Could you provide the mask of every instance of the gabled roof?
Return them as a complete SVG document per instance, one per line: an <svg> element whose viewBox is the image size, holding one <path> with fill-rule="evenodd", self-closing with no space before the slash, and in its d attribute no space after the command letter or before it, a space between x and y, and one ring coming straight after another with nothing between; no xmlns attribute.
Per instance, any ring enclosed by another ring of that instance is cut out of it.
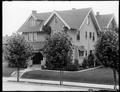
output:
<svg viewBox="0 0 120 92"><path fill-rule="evenodd" d="M18 30L18 32L40 32L40 28L44 23L48 17L49 17L51 13L49 12L45 13L37 13L33 15L31 13L31 15L25 22ZM32 17L37 21L41 20L43 22L39 25L31 26L29 23L29 19Z"/></svg>
<svg viewBox="0 0 120 92"><path fill-rule="evenodd" d="M45 20L50 16L51 12L47 12L45 13L38 13L34 15L38 20Z"/></svg>
<svg viewBox="0 0 120 92"><path fill-rule="evenodd" d="M98 22L100 27L102 28L106 28L113 17L115 15L111 14L106 14L102 15L96 15L96 18Z"/></svg>
<svg viewBox="0 0 120 92"><path fill-rule="evenodd" d="M81 9L76 9L68 10L60 11L56 11L54 12L60 16L57 17L59 17L63 20L64 20L66 24L68 24L69 27L74 29L78 29L84 20L87 15L91 9L92 8L85 8ZM46 22L46 24L47 24L47 23Z"/></svg>

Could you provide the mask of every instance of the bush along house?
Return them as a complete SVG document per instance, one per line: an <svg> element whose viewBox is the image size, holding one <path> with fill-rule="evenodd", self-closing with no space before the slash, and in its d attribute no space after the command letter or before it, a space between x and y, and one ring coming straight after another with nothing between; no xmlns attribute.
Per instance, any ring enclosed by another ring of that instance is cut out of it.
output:
<svg viewBox="0 0 120 92"><path fill-rule="evenodd" d="M93 8L88 8L78 9L72 8L74 9L61 11L57 11L42 13L37 13L36 11L32 11L32 13L30 16L20 28L17 32L21 32L24 37L25 37L26 41L30 43L34 48L35 56L33 60L33 64L38 62L43 59L42 50L43 46L44 48L45 41L48 36L52 36L55 33L64 29L64 28L68 28L67 29L66 35L67 34L72 38L73 50L73 63L76 58L78 60L81 65L82 63L84 58L88 56L90 52L93 52L94 50L94 45L96 41L98 38L98 32L101 31L102 25L104 24L100 21L105 21L104 19L101 19L100 15L95 15L92 9ZM112 22L113 24L115 21L113 17L111 15L108 22L107 17L106 19L107 23L105 27L110 27ZM46 27L50 29L50 33L45 31ZM41 59L39 58L37 57L41 57ZM106 17L108 16L104 16Z"/></svg>

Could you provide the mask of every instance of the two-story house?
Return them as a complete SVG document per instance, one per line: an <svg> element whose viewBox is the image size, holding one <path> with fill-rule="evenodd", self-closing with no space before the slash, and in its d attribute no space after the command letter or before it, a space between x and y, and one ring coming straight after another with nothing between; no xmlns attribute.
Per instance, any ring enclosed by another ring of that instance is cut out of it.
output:
<svg viewBox="0 0 120 92"><path fill-rule="evenodd" d="M46 25L51 27L51 36L55 33L59 31L63 30L63 27L67 27L68 29L67 33L72 39L72 43L74 48L73 51L73 62L74 60L74 59L78 59L80 64L81 62L82 64L84 56L85 57L88 56L89 53L94 50L94 45L97 39L98 35L98 33L101 29L101 27L97 20L95 15L92 9L92 8L75 9L73 8L72 10L58 11L49 12L45 13L37 13L36 11L32 11L32 13L28 19L25 22L18 31L18 32L22 32L22 33L26 40L27 41L32 45L33 45L35 52L42 50L42 49L44 46L44 42L47 36L48 37L49 36L47 33L42 30L42 27Z"/></svg>

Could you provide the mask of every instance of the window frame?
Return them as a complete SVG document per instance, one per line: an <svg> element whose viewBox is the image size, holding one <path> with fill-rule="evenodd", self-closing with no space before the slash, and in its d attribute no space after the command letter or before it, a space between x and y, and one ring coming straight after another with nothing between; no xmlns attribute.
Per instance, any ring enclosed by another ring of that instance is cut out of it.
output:
<svg viewBox="0 0 120 92"><path fill-rule="evenodd" d="M93 31L93 38L92 36L94 42L95 40L95 33Z"/></svg>
<svg viewBox="0 0 120 92"><path fill-rule="evenodd" d="M89 37L91 40L92 36L92 32L89 32Z"/></svg>
<svg viewBox="0 0 120 92"><path fill-rule="evenodd" d="M78 31L76 39L77 39L78 42L80 39L80 31Z"/></svg>
<svg viewBox="0 0 120 92"><path fill-rule="evenodd" d="M87 40L87 30L85 33L85 37Z"/></svg>

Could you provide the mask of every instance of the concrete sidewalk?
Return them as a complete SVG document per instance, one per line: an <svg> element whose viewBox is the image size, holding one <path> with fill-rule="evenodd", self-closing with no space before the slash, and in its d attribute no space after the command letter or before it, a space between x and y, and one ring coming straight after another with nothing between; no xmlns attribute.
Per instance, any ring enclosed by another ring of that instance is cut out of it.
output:
<svg viewBox="0 0 120 92"><path fill-rule="evenodd" d="M101 89L107 89L110 90L108 89L113 90L114 89L114 85L109 85L99 84L85 83L71 82L64 81L63 84L63 86L72 86L83 87L88 88ZM49 84L60 85L60 81L47 80L43 80L31 79L26 79L20 78L20 81L23 82L36 83L42 84L40 83L46 84L44 83ZM18 79L15 77L9 77L5 79L8 81L14 81L14 82ZM119 89L119 86L116 87Z"/></svg>

